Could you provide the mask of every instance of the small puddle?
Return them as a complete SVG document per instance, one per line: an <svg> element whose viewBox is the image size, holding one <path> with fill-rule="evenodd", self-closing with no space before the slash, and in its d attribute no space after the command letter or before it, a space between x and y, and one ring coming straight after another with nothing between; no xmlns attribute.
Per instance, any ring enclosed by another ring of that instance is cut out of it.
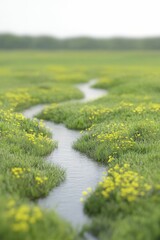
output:
<svg viewBox="0 0 160 240"><path fill-rule="evenodd" d="M77 131L68 129L62 124L56 124L48 121L44 121L46 127L52 132L54 140L58 141L58 148L53 151L46 159L50 162L56 164L60 166L66 170L66 180L57 187L50 191L49 195L45 198L38 200L39 205L46 208L55 209L59 214L61 216L72 223L72 225L76 226L80 226L89 221L87 217L83 211L83 205L80 201L81 193L89 187L95 188L97 184L100 180L102 176L102 172L105 171L105 167L97 163L83 154L77 151L72 148L73 143L80 137L80 133ZM97 80L91 80L89 83L79 84L77 86L84 94L84 99L77 101L80 102L84 102L94 100L106 94L105 90L91 88ZM28 118L32 118L43 110L44 105L37 105L23 112L24 115Z"/></svg>

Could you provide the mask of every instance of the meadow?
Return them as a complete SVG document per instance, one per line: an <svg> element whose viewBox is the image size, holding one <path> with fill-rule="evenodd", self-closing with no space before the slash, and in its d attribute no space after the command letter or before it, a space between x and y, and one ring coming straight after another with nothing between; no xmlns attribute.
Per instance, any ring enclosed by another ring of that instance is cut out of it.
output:
<svg viewBox="0 0 160 240"><path fill-rule="evenodd" d="M42 52L2 51L0 55L0 135L1 139L0 158L0 179L1 183L0 212L1 227L0 232L0 239L14 240L25 239L54 239L58 240L65 239L80 239L79 233L54 212L41 209L36 203L36 199L46 196L50 190L65 180L66 174L64 170L45 161L44 157L58 146L57 142L51 140L51 135L45 128L42 121L26 119L20 112L29 107L40 103L49 104L37 118L65 124L69 128L81 131L82 135L74 144L75 149L87 155L93 159L106 165L107 170L94 192L84 190L81 200L84 205L84 210L91 219L91 223L82 228L81 237L87 230L101 240L141 239L154 240L159 239L160 235L159 225L160 219L159 205L160 201L160 177L159 173L160 163L160 127L159 123L160 103L159 93L160 89L160 52L154 52ZM83 94L76 88L75 84L88 81L94 78L99 79L94 87L108 90L108 94L100 99L86 103L69 102L68 100L83 98Z"/></svg>

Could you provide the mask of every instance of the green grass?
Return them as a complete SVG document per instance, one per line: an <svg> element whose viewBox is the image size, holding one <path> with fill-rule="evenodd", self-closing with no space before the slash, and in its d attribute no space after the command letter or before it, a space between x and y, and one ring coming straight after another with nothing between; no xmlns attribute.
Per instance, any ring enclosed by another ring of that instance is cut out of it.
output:
<svg viewBox="0 0 160 240"><path fill-rule="evenodd" d="M75 239L75 235L76 235L69 225L61 220L53 211L49 212L42 210L38 207L30 203L27 199L32 200L47 196L50 190L59 184L65 179L65 171L44 161L43 157L51 152L58 144L50 139L50 133L46 131L41 122L25 119L21 114L12 112L6 109L1 111L0 120L1 137L0 160L0 181L1 185L0 196L1 194L0 203L0 219L2 224L0 230L0 238L3 239L44 239L45 237L48 239Z"/></svg>
<svg viewBox="0 0 160 240"><path fill-rule="evenodd" d="M0 230L0 238L3 239L45 239L78 239L77 234L66 222L61 219L52 211L48 212L37 207L32 207L33 203L31 204L28 200L35 200L47 196L51 189L60 184L65 178L65 173L63 169L52 164L47 163L43 158L57 147L57 142L51 139L51 134L44 128L43 123L35 120L30 120L23 117L23 115L16 112L31 106L40 103L60 102L67 101L73 98L80 98L83 96L80 91L75 88L71 83L63 83L62 79L53 81L51 74L45 75L41 73L37 74L36 69L34 73L24 69L18 70L20 64L14 63L14 68L10 69L8 62L5 69L1 67L0 72L1 91L0 102L1 107L0 114L0 136L1 140L0 155L0 179L1 183L0 214L0 219L3 224ZM40 216L34 219L34 209L39 212ZM10 207L10 202L14 204Z"/></svg>
<svg viewBox="0 0 160 240"><path fill-rule="evenodd" d="M83 231L89 231L101 240L142 239L155 240L160 238L160 232L159 228L160 216L159 206L160 200L160 178L159 174L160 160L160 128L159 123L160 109L159 86L160 72L159 68L160 60L160 53L146 52L57 52L53 53L41 52L13 52L0 52L0 67L1 98L0 135L1 139L0 158L1 199L0 218L3 223L0 234L2 239L41 239L45 235L47 239L77 239L76 233L65 223L54 214L43 211L43 221L39 218L33 226L29 224L27 231L13 232L13 215L8 218L4 217L8 212L7 202L14 198L18 199L17 204L12 207L18 210L20 204L26 204L31 207L28 201L47 195L49 191L64 179L65 175L63 170L45 162L43 158L56 147L56 142L50 140L50 134L38 123L24 118L15 112L39 103L52 103L37 117L60 123L64 123L68 128L82 130L82 136L74 144L75 149L88 155L96 161L106 164L109 170L109 175L103 178L101 184L97 186L96 190L84 197L84 210L92 220L91 224L84 227ZM101 88L109 90L107 95L93 102L85 103L63 102L73 99L80 99L83 95L74 87L75 83L86 82L92 78L99 78L95 88ZM51 230L53 224L55 232Z"/></svg>
<svg viewBox="0 0 160 240"><path fill-rule="evenodd" d="M74 144L74 148L86 154L97 161L102 162L108 165L110 169L116 165L123 167L125 163L130 164L130 169L141 177L145 178L145 182L141 186L141 191L137 186L132 189L131 199L120 195L124 187L128 191L126 183L122 186L114 187L108 197L103 195L103 188L98 186L97 190L87 197L84 207L86 212L93 218L93 223L89 228L91 232L101 239L132 239L134 235L138 239L156 239L160 236L160 232L154 227L155 221L159 221L159 185L160 180L158 171L159 167L159 153L160 143L159 138L160 134L159 119L160 102L159 97L159 81L160 73L158 69L152 65L148 68L140 65L131 67L126 58L126 67L114 65L109 67L105 72L99 71L100 81L94 86L106 89L110 92L105 97L90 103L80 104L70 103L57 105L53 104L45 109L39 117L57 122L65 123L67 127L73 129L84 130L81 138ZM139 224L142 225L143 232L139 232ZM121 220L124 223L116 230ZM145 186L149 186L147 192L145 192ZM110 183L108 183L106 189L110 187ZM122 172L119 177L122 178ZM152 211L153 208L158 210ZM151 224L150 231L148 229ZM133 226L130 222L133 221ZM133 196L136 190L135 196Z"/></svg>
<svg viewBox="0 0 160 240"><path fill-rule="evenodd" d="M1 219L0 238L10 240L14 239L17 240L25 239L29 240L36 239L48 239L50 240L55 239L59 240L64 239L70 240L77 239L79 238L77 236L69 224L63 221L53 211L49 211L43 210L36 206L32 204L32 205L28 202L16 199L16 201L11 198L3 198L1 195L0 205Z"/></svg>

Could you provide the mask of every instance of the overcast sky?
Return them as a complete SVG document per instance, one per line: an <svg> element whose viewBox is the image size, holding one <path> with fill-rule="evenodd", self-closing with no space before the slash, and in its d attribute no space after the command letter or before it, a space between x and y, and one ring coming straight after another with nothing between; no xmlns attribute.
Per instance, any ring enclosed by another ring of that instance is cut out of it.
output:
<svg viewBox="0 0 160 240"><path fill-rule="evenodd" d="M43 34L61 37L79 36L83 35L98 37L125 36L132 36L136 37L160 35L160 0L0 0L0 32L10 32L18 34L43 35Z"/></svg>

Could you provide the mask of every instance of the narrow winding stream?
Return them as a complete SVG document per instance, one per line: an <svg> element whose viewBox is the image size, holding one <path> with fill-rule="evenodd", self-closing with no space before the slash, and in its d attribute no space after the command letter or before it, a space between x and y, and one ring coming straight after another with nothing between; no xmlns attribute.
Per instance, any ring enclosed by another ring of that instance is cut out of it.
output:
<svg viewBox="0 0 160 240"><path fill-rule="evenodd" d="M65 181L56 188L53 189L47 197L38 201L41 206L47 208L51 208L56 209L60 216L71 222L75 226L80 226L88 221L86 216L83 211L83 205L80 201L81 193L89 187L95 188L95 187L101 178L102 172L106 169L98 164L91 159L77 151L72 148L73 142L77 140L80 136L80 133L77 131L68 129L62 124L56 124L51 122L45 121L45 125L52 132L54 140L58 140L58 148L53 151L47 158L48 161L52 163L57 164L66 170L66 177ZM78 101L84 102L94 100L106 94L105 90L91 88L95 81L96 80L92 80L88 83L80 84L76 86L85 94L83 100ZM42 105L37 105L23 112L24 115L28 118L32 118L43 110L44 106Z"/></svg>

